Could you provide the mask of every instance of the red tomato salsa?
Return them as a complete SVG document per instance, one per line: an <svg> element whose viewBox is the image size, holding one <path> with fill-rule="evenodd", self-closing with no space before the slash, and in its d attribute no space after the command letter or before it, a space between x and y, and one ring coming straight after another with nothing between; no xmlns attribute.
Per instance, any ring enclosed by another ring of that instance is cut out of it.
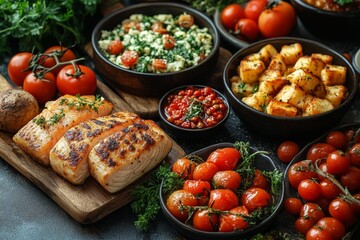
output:
<svg viewBox="0 0 360 240"><path fill-rule="evenodd" d="M220 122L226 115L228 108L224 101L212 88L208 87L199 88L192 86L190 86L185 89L178 91L168 96L165 108L165 113L168 121L177 126L190 129L201 129L213 126Z"/></svg>

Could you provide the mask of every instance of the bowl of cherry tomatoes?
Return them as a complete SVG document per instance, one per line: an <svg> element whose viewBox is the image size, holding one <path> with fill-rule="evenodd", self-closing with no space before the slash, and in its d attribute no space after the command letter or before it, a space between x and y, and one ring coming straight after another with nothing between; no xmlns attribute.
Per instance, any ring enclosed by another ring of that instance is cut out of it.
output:
<svg viewBox="0 0 360 240"><path fill-rule="evenodd" d="M193 239L242 239L267 230L274 223L282 205L284 194L284 184L275 164L267 154L254 148L243 142L219 143L194 152L176 160L171 167L172 177L163 179L160 189L160 206L165 217L179 232ZM171 184L177 182L176 186Z"/></svg>
<svg viewBox="0 0 360 240"><path fill-rule="evenodd" d="M291 34L292 30L296 24L296 14L292 5L285 1L271 2L267 0L251 0L240 4L234 3L217 10L214 15L214 22L222 38L228 43L236 49L243 48L256 41L266 38L282 37Z"/></svg>
<svg viewBox="0 0 360 240"><path fill-rule="evenodd" d="M305 239L320 239L319 236L334 236L330 239L338 240L342 239L346 235L353 235L356 231L358 234L358 222L360 211L360 123L349 123L340 126L329 131L319 138L306 145L294 158L289 164L285 173L286 198L284 201L284 207L287 212L291 213L294 229L297 233L307 237Z"/></svg>
<svg viewBox="0 0 360 240"><path fill-rule="evenodd" d="M207 77L215 67L218 59L220 41L218 32L211 19L203 13L184 4L165 2L137 4L121 9L103 18L94 28L91 41L94 52L93 56L94 64L104 79L114 88L138 96L159 98L166 92L175 87L195 82L199 82Z"/></svg>
<svg viewBox="0 0 360 240"><path fill-rule="evenodd" d="M208 134L217 130L225 123L229 115L230 109L228 101L224 95L212 87L201 85L186 85L175 88L164 94L164 95L160 100L158 109L160 117L170 131L186 136L199 137L204 137L204 134Z"/></svg>

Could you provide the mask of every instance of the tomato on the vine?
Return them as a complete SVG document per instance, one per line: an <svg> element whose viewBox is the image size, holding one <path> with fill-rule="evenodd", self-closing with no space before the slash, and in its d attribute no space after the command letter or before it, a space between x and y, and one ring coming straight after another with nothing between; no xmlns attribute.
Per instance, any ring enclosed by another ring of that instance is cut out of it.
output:
<svg viewBox="0 0 360 240"><path fill-rule="evenodd" d="M310 160L315 161L319 159L326 159L329 153L336 151L336 148L331 145L327 143L317 143L313 145L312 145L308 151L307 154L307 159Z"/></svg>
<svg viewBox="0 0 360 240"><path fill-rule="evenodd" d="M194 180L198 180L211 181L213 177L216 173L218 170L218 168L214 163L210 162L203 162L196 166L193 172L193 178Z"/></svg>
<svg viewBox="0 0 360 240"><path fill-rule="evenodd" d="M56 92L56 81L54 76L51 72L47 72L42 78L40 78L33 73L31 71L26 77L23 84L23 89L33 95L40 105L42 105L49 101L53 99Z"/></svg>
<svg viewBox="0 0 360 240"><path fill-rule="evenodd" d="M56 46L52 46L45 50L44 54L48 54L52 53L59 57L58 58L59 62L67 62L76 59L75 53L70 49L63 46L59 46L55 45ZM40 63L45 67L50 68L54 66L55 66L56 62L54 57L45 57L44 55L43 62ZM57 75L63 67L64 66L59 66L52 70L52 72L56 78Z"/></svg>
<svg viewBox="0 0 360 240"><path fill-rule="evenodd" d="M186 180L183 185L183 190L185 190L191 193L198 199L199 203L199 205L207 205L208 201L208 197L211 190L211 186L209 182L208 181L196 180Z"/></svg>
<svg viewBox="0 0 360 240"><path fill-rule="evenodd" d="M241 182L241 178L240 174L235 171L231 170L228 170L224 171L218 171L213 177L212 182L214 187L216 188L229 189L234 191L240 186Z"/></svg>
<svg viewBox="0 0 360 240"><path fill-rule="evenodd" d="M320 219L326 216L325 215L325 214L321 207L317 204L312 202L308 202L302 205L300 212L300 217L305 217L311 220L314 224Z"/></svg>
<svg viewBox="0 0 360 240"><path fill-rule="evenodd" d="M340 175L346 173L349 168L351 163L349 157L345 155L345 153L340 150L337 150L329 154L326 160L327 172L331 174Z"/></svg>
<svg viewBox="0 0 360 240"><path fill-rule="evenodd" d="M180 175L181 178L186 179L192 179L193 177L193 173L196 166L195 162L194 162L189 159L185 157L184 157L176 160L172 167L172 171L179 175Z"/></svg>
<svg viewBox="0 0 360 240"><path fill-rule="evenodd" d="M294 225L295 230L299 232L304 235L312 228L314 224L312 220L306 217L300 217L296 219Z"/></svg>
<svg viewBox="0 0 360 240"><path fill-rule="evenodd" d="M252 180L252 183L250 187L256 187L261 188L265 190L267 190L269 187L269 182L267 178L265 176L259 169L255 169L254 176Z"/></svg>
<svg viewBox="0 0 360 240"><path fill-rule="evenodd" d="M306 179L302 181L301 181L299 185L298 186L298 193L302 199L309 201L313 201L320 197L321 193L321 189L319 183L318 183L312 179Z"/></svg>
<svg viewBox="0 0 360 240"><path fill-rule="evenodd" d="M188 211L186 210L182 210L178 207L181 205L186 206L195 206L199 203L195 196L187 191L180 189L182 190L177 190L171 193L166 202L166 207L171 214L176 218L181 221L185 221L188 217Z"/></svg>
<svg viewBox="0 0 360 240"><path fill-rule="evenodd" d="M332 240L332 238L331 234L327 231L319 227L315 226L313 226L307 231L306 236L306 240Z"/></svg>
<svg viewBox="0 0 360 240"><path fill-rule="evenodd" d="M258 21L259 30L264 38L271 38L284 36L290 33L296 22L296 15L295 11L293 7L290 3L283 1L276 1L273 5L261 12Z"/></svg>
<svg viewBox="0 0 360 240"><path fill-rule="evenodd" d="M292 141L284 141L278 146L277 151L277 155L280 160L285 163L289 163L295 156L295 155L299 153L300 149L299 145L296 143Z"/></svg>
<svg viewBox="0 0 360 240"><path fill-rule="evenodd" d="M256 40L257 40L259 33L258 25L257 24L254 20L246 18L242 18L236 23L235 28L235 34L241 36L239 37L243 37L248 41L252 42Z"/></svg>
<svg viewBox="0 0 360 240"><path fill-rule="evenodd" d="M289 197L284 200L284 207L286 211L294 215L299 215L303 204L302 203L300 199L298 198L293 197Z"/></svg>
<svg viewBox="0 0 360 240"><path fill-rule="evenodd" d="M351 164L357 167L360 167L360 143L357 143L350 147L350 148L347 152L347 154L350 158Z"/></svg>
<svg viewBox="0 0 360 240"><path fill-rule="evenodd" d="M307 179L316 178L318 174L316 172L309 169L309 161L305 160L292 164L290 167L288 171L288 179L291 186L296 189L298 188L298 186L302 180Z"/></svg>
<svg viewBox="0 0 360 240"><path fill-rule="evenodd" d="M211 190L210 195L208 206L216 210L224 211L229 210L230 210L235 207L238 206L239 200L236 194L232 191L228 189L214 189L216 190Z"/></svg>
<svg viewBox="0 0 360 240"><path fill-rule="evenodd" d="M333 240L340 240L345 236L346 232L345 225L344 227L343 223L335 218L331 217L324 217L320 219L316 224L319 228L323 229L331 234Z"/></svg>
<svg viewBox="0 0 360 240"><path fill-rule="evenodd" d="M194 213L192 224L194 228L200 230L210 232L212 232L216 230L217 226L219 223L219 219L218 215L208 210L199 210Z"/></svg>
<svg viewBox="0 0 360 240"><path fill-rule="evenodd" d="M266 5L268 1L266 0L250 0L246 5L244 9L245 14L246 18L254 20L257 24L258 20L258 19L262 11L264 10Z"/></svg>
<svg viewBox="0 0 360 240"><path fill-rule="evenodd" d="M237 4L234 3L227 6L222 10L220 15L221 21L225 28L229 29L234 30L235 28L236 23L241 19L245 17L245 13L244 10L241 5Z"/></svg>
<svg viewBox="0 0 360 240"><path fill-rule="evenodd" d="M359 168L354 166L350 166L348 170L343 174L340 176L340 180L341 184L345 187L351 192L355 192L360 190L360 170Z"/></svg>
<svg viewBox="0 0 360 240"><path fill-rule="evenodd" d="M249 223L247 222L243 216L247 216L250 214L249 213L245 206L239 206L234 208L229 211L231 213L227 214L221 214L220 219L219 232L232 232L236 230L240 231L245 229L249 227Z"/></svg>
<svg viewBox="0 0 360 240"><path fill-rule="evenodd" d="M60 71L57 76L56 83L58 91L63 95L67 94L74 95L78 94L83 95L90 95L94 94L96 90L97 84L96 76L93 70L86 66L82 65L76 65L76 68L71 64L64 67Z"/></svg>
<svg viewBox="0 0 360 240"><path fill-rule="evenodd" d="M331 216L341 221L345 221L350 220L353 216L354 214L351 207L349 203L348 203L344 200L340 198L335 198L335 199L331 201L330 205L328 210Z"/></svg>
<svg viewBox="0 0 360 240"><path fill-rule="evenodd" d="M344 132L337 130L333 130L335 131L331 131L327 136L325 142L333 146L337 149L343 149L346 145L348 141L348 139Z"/></svg>
<svg viewBox="0 0 360 240"><path fill-rule="evenodd" d="M340 188L333 183L333 182L328 179L324 178L326 179L321 180L320 185L320 191L322 196L328 199L332 199L338 196L341 192Z"/></svg>
<svg viewBox="0 0 360 240"><path fill-rule="evenodd" d="M16 54L10 59L10 60L8 64L8 73L10 80L12 80L16 85L21 86L22 86L25 79L28 74L31 73L31 69L29 69L25 71L25 69L29 68L29 64L31 59L33 56L33 54L29 52L21 52Z"/></svg>
<svg viewBox="0 0 360 240"><path fill-rule="evenodd" d="M241 154L240 153L236 148L228 147L224 147L226 148L221 148L214 151L209 155L206 161L211 162L212 162L217 166L219 171L226 170L234 170L241 158Z"/></svg>
<svg viewBox="0 0 360 240"><path fill-rule="evenodd" d="M249 188L242 194L241 199L241 201L243 205L247 208L250 213L259 208L265 207L271 204L271 197L269 193L265 190L260 188Z"/></svg>

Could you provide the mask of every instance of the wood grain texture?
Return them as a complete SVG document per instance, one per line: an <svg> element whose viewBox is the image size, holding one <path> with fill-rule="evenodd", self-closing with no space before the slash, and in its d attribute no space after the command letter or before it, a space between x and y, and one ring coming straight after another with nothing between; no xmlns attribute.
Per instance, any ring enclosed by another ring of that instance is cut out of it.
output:
<svg viewBox="0 0 360 240"><path fill-rule="evenodd" d="M81 223L92 223L99 220L115 210L131 202L131 197L130 192L136 184L146 179L146 175L142 176L139 180L133 183L124 189L114 194L109 193L98 184L93 178L89 177L83 185L79 186L75 186L70 183L58 175L49 167L42 166L25 154L12 140L13 135L4 132L0 132L0 157L7 162L23 175L30 180L43 191L71 216L77 221ZM98 81L98 89L102 96L114 104L116 111L124 110L128 111L132 111L131 107L121 99L118 95L113 92L104 84ZM177 143L173 142L173 147L165 160L172 163L178 158L186 154ZM6 79L0 76L0 86L6 86Z"/></svg>

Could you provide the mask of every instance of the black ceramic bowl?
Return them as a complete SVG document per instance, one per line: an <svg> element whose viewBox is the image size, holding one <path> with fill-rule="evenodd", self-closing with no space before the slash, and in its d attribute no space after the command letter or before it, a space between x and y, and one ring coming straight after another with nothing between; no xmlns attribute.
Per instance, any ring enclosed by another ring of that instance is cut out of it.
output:
<svg viewBox="0 0 360 240"><path fill-rule="evenodd" d="M341 54L320 43L310 40L298 38L286 37L263 40L255 43L235 53L225 66L223 78L226 94L231 105L241 120L248 124L252 129L260 134L280 139L291 138L314 138L319 136L323 133L336 125L343 117L348 110L356 95L358 81L356 73L354 69L348 61ZM232 92L230 82L231 77L237 75L236 70L241 60L249 54L258 52L261 48L267 44L272 44L277 50L281 49L281 46L298 42L302 45L304 55L309 55L312 53L321 53L333 56L333 64L341 65L347 67L346 85L349 95L340 106L330 111L317 115L302 117L287 117L275 116L264 113L253 108L244 103Z"/></svg>
<svg viewBox="0 0 360 240"><path fill-rule="evenodd" d="M192 8L182 4L172 3L145 3L130 6L115 12L101 20L93 30L91 42L94 50L93 59L96 68L111 85L115 88L135 95L149 97L161 97L167 91L177 86L198 82L206 77L216 65L219 53L219 36L216 27L206 15ZM104 57L98 44L102 30L110 30L127 18L133 14L143 14L152 16L158 14L171 14L175 17L185 12L191 14L194 18L196 24L201 27L207 27L213 38L213 49L209 55L202 62L197 65L177 72L156 74L157 73L141 73L123 68L113 63Z"/></svg>
<svg viewBox="0 0 360 240"><path fill-rule="evenodd" d="M162 184L160 190L160 203L161 209L166 219L180 232L188 237L192 239L201 240L234 239L243 239L265 231L272 225L276 219L281 209L284 198L285 190L284 182L282 182L278 196L274 196L274 202L276 203L274 207L274 211L266 218L262 222L243 231L225 232L208 232L202 231L195 229L189 225L187 225L178 220L167 210L166 205L166 198L162 191ZM274 163L272 159L268 156L264 154L258 154L254 162L256 168L261 170L270 171L279 170ZM201 149L190 154L197 155L204 159L208 157L211 152L219 148L229 147L233 147L235 145L231 143L220 143ZM251 147L250 148L251 153L258 151L258 150Z"/></svg>
<svg viewBox="0 0 360 240"><path fill-rule="evenodd" d="M340 39L349 40L355 38L360 39L360 9L355 10L338 12L323 10L313 6L307 3L302 0L291 0L292 5L293 5L298 16L305 28L318 37L336 39Z"/></svg>
<svg viewBox="0 0 360 240"><path fill-rule="evenodd" d="M188 136L195 137L203 137L206 135L218 130L226 121L229 115L230 109L229 103L224 95L215 89L211 88L217 95L218 97L222 99L227 109L223 119L213 126L201 128L185 128L181 127L169 122L167 119L165 108L168 104L168 98L170 95L178 93L181 90L183 90L189 87L193 87L196 89L202 89L207 86L201 85L185 85L183 86L177 87L171 90L164 94L160 100L158 109L161 120L166 124L166 128L172 132L180 135L188 137Z"/></svg>

